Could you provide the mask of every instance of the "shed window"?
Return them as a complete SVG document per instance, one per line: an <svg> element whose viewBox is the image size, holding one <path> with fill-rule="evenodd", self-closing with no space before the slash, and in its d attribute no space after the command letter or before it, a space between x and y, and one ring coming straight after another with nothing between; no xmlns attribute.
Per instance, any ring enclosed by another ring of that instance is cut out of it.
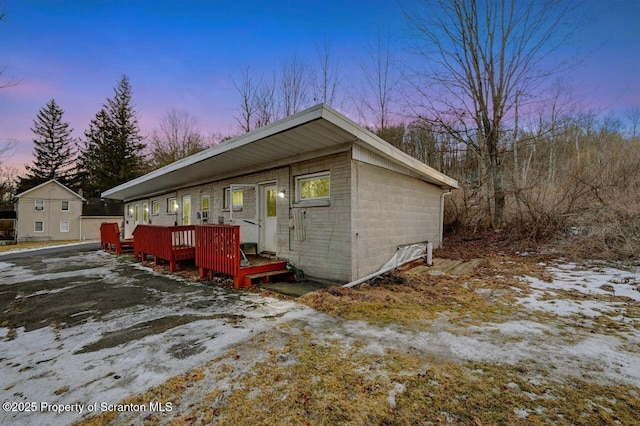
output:
<svg viewBox="0 0 640 426"><path fill-rule="evenodd" d="M329 172L323 172L310 175L307 175L296 177L296 197L297 201L328 200L330 195L330 176Z"/></svg>
<svg viewBox="0 0 640 426"><path fill-rule="evenodd" d="M237 208L241 208L243 205L243 190L233 190L233 205L234 209ZM231 193L231 188L226 188L224 192L224 204L225 208L230 209Z"/></svg>
<svg viewBox="0 0 640 426"><path fill-rule="evenodd" d="M42 199L36 199L35 202L35 209L38 210L44 210L44 200Z"/></svg>
<svg viewBox="0 0 640 426"><path fill-rule="evenodd" d="M61 203L61 210L64 211L69 211L69 201L67 200L62 200Z"/></svg>
<svg viewBox="0 0 640 426"><path fill-rule="evenodd" d="M154 200L156 201L152 201L152 215L159 215L160 211L160 205L158 200Z"/></svg>
<svg viewBox="0 0 640 426"><path fill-rule="evenodd" d="M44 232L44 222L42 221L36 221L34 224L34 231L37 232Z"/></svg>
<svg viewBox="0 0 640 426"><path fill-rule="evenodd" d="M60 224L60 232L69 232L69 221L61 221Z"/></svg>

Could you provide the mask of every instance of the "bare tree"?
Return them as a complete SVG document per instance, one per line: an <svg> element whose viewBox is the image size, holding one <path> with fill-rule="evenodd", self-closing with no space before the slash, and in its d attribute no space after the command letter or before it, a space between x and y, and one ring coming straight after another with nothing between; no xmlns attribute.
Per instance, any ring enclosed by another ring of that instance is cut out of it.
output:
<svg viewBox="0 0 640 426"><path fill-rule="evenodd" d="M151 167L154 169L161 167L201 151L207 147L205 139L200 133L198 128L199 124L199 120L196 116L190 115L187 111L172 109L163 116L157 128L152 131L150 138L150 146L151 150L150 155Z"/></svg>
<svg viewBox="0 0 640 426"><path fill-rule="evenodd" d="M254 116L256 112L256 107L255 100L257 88L254 80L249 71L249 67L247 67L242 71L240 81L231 78L234 85L240 96L240 104L238 110L238 114L234 117L243 131L248 132L252 129L253 125Z"/></svg>
<svg viewBox="0 0 640 426"><path fill-rule="evenodd" d="M311 84L308 67L306 62L294 54L289 61L284 63L281 70L279 85L280 93L281 110L284 117L292 115L300 111L308 106L310 95Z"/></svg>
<svg viewBox="0 0 640 426"><path fill-rule="evenodd" d="M270 123L276 119L276 88L275 77L272 77L269 81L262 77L261 77L254 96L254 122L253 127L256 128L264 126Z"/></svg>
<svg viewBox="0 0 640 426"><path fill-rule="evenodd" d="M240 104L238 110L238 114L234 117L240 125L242 131L248 132L254 129L268 124L276 118L276 88L275 77L268 81L263 77L257 77L250 74L249 66L242 71L239 83L232 78L233 83L240 96Z"/></svg>
<svg viewBox="0 0 640 426"><path fill-rule="evenodd" d="M640 107L634 107L627 110L626 115L629 121L630 126L629 130L629 134L631 139L635 139L638 135L638 128L640 125Z"/></svg>
<svg viewBox="0 0 640 426"><path fill-rule="evenodd" d="M424 108L420 116L468 147L478 156L480 168L480 180L485 186L488 201L487 206L488 221L496 228L503 227L505 218L504 156L506 152L505 135L513 124L516 102L520 106L536 95L551 73L544 63L570 33L565 25L575 14L560 0L552 0L541 2L510 0L424 0L422 11L411 11L410 19L422 44L421 52L429 69L421 74L424 83L417 86Z"/></svg>
<svg viewBox="0 0 640 426"><path fill-rule="evenodd" d="M394 59L388 38L384 39L379 33L375 44L367 49L368 56L361 65L363 86L358 91L355 102L356 107L362 119L372 125L380 132L390 125L390 108L392 101L392 95L396 88L398 78L393 67Z"/></svg>
<svg viewBox="0 0 640 426"><path fill-rule="evenodd" d="M316 47L318 57L319 69L319 76L314 79L314 101L318 101L330 105L334 105L337 100L338 87L341 69L339 64L332 60L332 44L325 39L323 45Z"/></svg>

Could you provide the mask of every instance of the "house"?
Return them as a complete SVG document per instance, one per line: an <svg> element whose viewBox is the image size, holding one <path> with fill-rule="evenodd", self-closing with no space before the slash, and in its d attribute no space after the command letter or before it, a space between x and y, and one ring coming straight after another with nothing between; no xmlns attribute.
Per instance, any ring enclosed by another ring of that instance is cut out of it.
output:
<svg viewBox="0 0 640 426"><path fill-rule="evenodd" d="M376 271L396 253L399 245L428 241L437 246L442 243L442 216L444 193L459 186L455 180L405 154L328 106L321 104L188 157L104 192L103 197L125 201L125 238L130 237L138 224L184 225L208 223L240 225L240 240L246 248L287 260L309 276L345 282L354 280Z"/></svg>
<svg viewBox="0 0 640 426"><path fill-rule="evenodd" d="M99 227L103 221L114 221L123 222L121 213L114 215L112 211L106 213L100 209L88 209L87 201L82 195L75 192L56 180L52 179L35 187L16 195L14 205L17 223L15 230L15 235L17 242L32 241L90 240L100 239ZM116 206L121 212L121 204Z"/></svg>

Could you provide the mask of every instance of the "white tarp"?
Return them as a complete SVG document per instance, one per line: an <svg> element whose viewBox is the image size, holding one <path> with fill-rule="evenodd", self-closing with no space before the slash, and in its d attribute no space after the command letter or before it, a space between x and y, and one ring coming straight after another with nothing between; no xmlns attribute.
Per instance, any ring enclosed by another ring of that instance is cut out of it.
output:
<svg viewBox="0 0 640 426"><path fill-rule="evenodd" d="M403 246L399 246L396 252L378 271L357 280L344 285L344 287L353 287L366 281L372 278L390 271L404 264L417 259L425 255L428 243L424 242L422 243L416 243Z"/></svg>

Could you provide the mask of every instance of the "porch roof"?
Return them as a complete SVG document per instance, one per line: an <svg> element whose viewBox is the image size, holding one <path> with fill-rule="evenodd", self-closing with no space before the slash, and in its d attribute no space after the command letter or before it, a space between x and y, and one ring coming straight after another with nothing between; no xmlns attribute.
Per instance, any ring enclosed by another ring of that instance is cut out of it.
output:
<svg viewBox="0 0 640 426"><path fill-rule="evenodd" d="M184 187L232 177L280 166L337 152L349 150L353 144L359 145L405 168L421 179L447 189L459 187L457 181L416 160L355 123L325 104L319 104L313 107L200 152L156 170L140 177L103 192L101 197L128 201L173 191Z"/></svg>

